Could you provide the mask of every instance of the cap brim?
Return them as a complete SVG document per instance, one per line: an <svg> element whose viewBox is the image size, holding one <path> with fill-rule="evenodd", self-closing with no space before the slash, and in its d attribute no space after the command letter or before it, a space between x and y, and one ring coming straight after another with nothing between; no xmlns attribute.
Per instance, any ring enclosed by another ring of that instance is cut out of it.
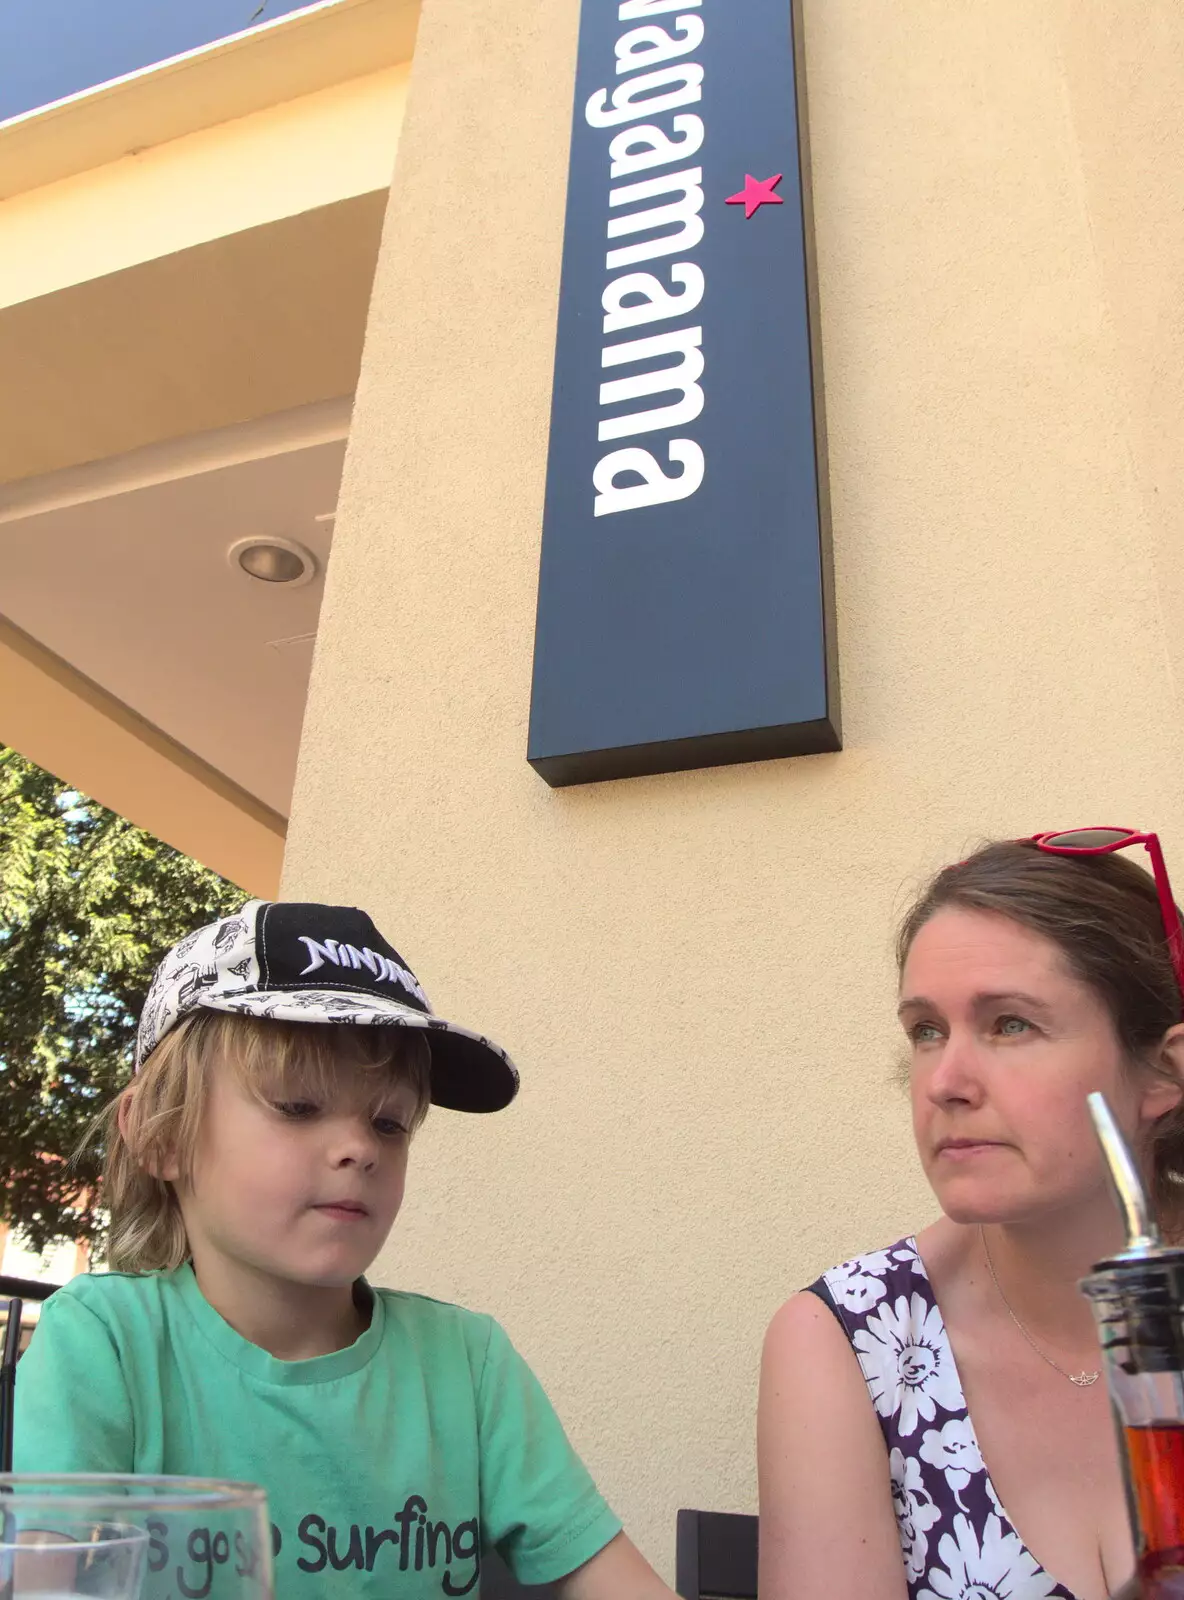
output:
<svg viewBox="0 0 1184 1600"><path fill-rule="evenodd" d="M203 998L199 1008L288 1022L417 1028L426 1034L431 1056L431 1101L442 1108L475 1113L495 1112L508 1106L518 1092L519 1075L508 1055L487 1038L394 1000L372 999L357 992L328 990L258 991Z"/></svg>

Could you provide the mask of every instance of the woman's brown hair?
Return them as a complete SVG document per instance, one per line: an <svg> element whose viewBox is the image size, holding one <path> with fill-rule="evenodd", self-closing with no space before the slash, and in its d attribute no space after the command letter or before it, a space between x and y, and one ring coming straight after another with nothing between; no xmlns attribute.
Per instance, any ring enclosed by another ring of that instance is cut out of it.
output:
<svg viewBox="0 0 1184 1600"><path fill-rule="evenodd" d="M952 906L1005 917L1045 937L1058 948L1070 969L1104 1004L1129 1063L1162 1076L1173 1076L1157 1050L1168 1028L1184 1019L1184 1001L1174 975L1153 878L1131 860L1117 854L1079 858L1051 854L1024 840L990 843L960 863L940 870L903 918L897 941L897 963L901 973L917 932L939 911ZM1175 1239L1184 1234L1184 1103L1155 1122L1149 1151L1153 1196L1164 1230Z"/></svg>
<svg viewBox="0 0 1184 1600"><path fill-rule="evenodd" d="M106 1151L100 1199L110 1218L106 1257L113 1271L134 1272L175 1269L189 1257L189 1245L173 1185L157 1175L170 1159L178 1164L183 1180L190 1174L203 1120L212 1074L231 1070L250 1092L262 1098L281 1091L284 1098L324 1099L331 1084L342 1070L374 1076L376 1102L394 1084L409 1084L417 1098L411 1132L424 1120L430 1100L430 1052L421 1030L394 1026L356 1026L282 1022L199 1010L169 1031L144 1063L133 1084L104 1111L94 1128ZM128 1101L121 1125L119 1103Z"/></svg>

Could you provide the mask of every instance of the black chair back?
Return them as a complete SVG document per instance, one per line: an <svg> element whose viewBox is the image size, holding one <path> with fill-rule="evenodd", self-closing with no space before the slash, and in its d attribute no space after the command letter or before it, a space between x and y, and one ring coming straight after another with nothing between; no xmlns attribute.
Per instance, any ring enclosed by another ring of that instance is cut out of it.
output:
<svg viewBox="0 0 1184 1600"><path fill-rule="evenodd" d="M682 1509L677 1512L676 1550L676 1591L683 1600L757 1600L758 1542L758 1518L753 1515Z"/></svg>
<svg viewBox="0 0 1184 1600"><path fill-rule="evenodd" d="M480 1588L481 1600L555 1600L556 1591L551 1585L535 1586L524 1586L513 1576L495 1550L489 1549L482 1552L482 1564Z"/></svg>
<svg viewBox="0 0 1184 1600"><path fill-rule="evenodd" d="M0 1275L0 1296L7 1297L6 1316L0 1360L0 1471L7 1473L12 1471L15 1372L22 1348L22 1319L25 1300L43 1301L49 1298L58 1286L35 1281Z"/></svg>

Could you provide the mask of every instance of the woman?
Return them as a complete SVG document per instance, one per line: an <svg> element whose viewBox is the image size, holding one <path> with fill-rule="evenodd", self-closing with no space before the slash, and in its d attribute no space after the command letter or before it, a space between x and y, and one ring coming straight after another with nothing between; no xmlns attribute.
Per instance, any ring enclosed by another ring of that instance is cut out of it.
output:
<svg viewBox="0 0 1184 1600"><path fill-rule="evenodd" d="M1108 1397L1090 1310L1076 1285L1094 1262L1119 1247L1122 1235L1087 1114L1086 1094L1101 1089L1144 1164L1167 1233L1179 1234L1184 1217L1184 961L1177 914L1154 837L1119 828L993 844L940 873L906 916L899 939L900 1016L908 1044L910 1089L917 1150L944 1216L916 1236L835 1268L776 1313L765 1342L759 1415L761 1600L1104 1600L1129 1580L1134 1563ZM1158 881L1115 850L1146 842Z"/></svg>

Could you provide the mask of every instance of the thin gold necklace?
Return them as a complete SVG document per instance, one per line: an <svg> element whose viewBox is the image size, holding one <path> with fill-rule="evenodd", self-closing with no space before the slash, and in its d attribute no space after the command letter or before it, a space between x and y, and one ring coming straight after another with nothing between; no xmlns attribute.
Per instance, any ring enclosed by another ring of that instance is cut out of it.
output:
<svg viewBox="0 0 1184 1600"><path fill-rule="evenodd" d="M1006 1310L1025 1340L1042 1360L1073 1384L1080 1388L1092 1387L1100 1378L1100 1371L1069 1373L1041 1348L1031 1336L1010 1305L997 1277L983 1228L980 1224L979 1233L991 1278Z"/></svg>

